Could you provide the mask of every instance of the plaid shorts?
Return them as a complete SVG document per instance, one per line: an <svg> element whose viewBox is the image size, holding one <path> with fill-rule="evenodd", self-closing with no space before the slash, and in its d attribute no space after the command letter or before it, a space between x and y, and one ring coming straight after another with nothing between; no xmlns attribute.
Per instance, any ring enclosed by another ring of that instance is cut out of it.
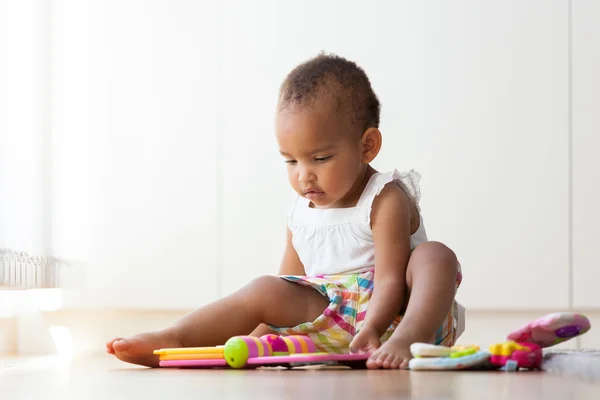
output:
<svg viewBox="0 0 600 400"><path fill-rule="evenodd" d="M324 296L328 297L330 301L328 308L316 320L293 327L279 327L269 326L274 330L285 336L292 335L305 335L310 337L314 342L318 350L331 353L347 353L349 345L356 333L360 330L365 318L367 309L374 288L374 270L356 274L329 275L312 277L302 276L280 276L285 280L314 288ZM462 307L455 301L445 320L430 340L430 343L447 346L452 346L462 332L458 327L465 324L460 320ZM403 318L399 315L390 326L380 340L385 343ZM457 288L459 285L462 277L459 273L457 277Z"/></svg>

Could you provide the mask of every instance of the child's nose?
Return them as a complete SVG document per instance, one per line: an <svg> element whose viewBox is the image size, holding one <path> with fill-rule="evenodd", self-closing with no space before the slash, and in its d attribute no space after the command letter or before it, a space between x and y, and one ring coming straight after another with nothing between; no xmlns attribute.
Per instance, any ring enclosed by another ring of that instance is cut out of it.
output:
<svg viewBox="0 0 600 400"><path fill-rule="evenodd" d="M315 176L309 169L305 168L301 169L298 177L299 182L304 183L310 182L315 180Z"/></svg>

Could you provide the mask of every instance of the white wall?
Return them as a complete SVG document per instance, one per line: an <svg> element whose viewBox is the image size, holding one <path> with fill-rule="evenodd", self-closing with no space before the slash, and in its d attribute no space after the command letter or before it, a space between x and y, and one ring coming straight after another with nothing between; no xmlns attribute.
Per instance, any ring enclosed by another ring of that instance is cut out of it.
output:
<svg viewBox="0 0 600 400"><path fill-rule="evenodd" d="M569 170L568 1L526 1L481 2L469 1L428 3L425 25L425 112L424 131L430 138L429 159L424 168L424 206L432 237L448 242L456 251L464 267L465 284L459 297L470 307L489 309L561 309L569 306ZM534 284L543 277L544 285Z"/></svg>
<svg viewBox="0 0 600 400"><path fill-rule="evenodd" d="M384 150L374 165L384 170L416 168L423 176L423 207L430 238L446 242L458 252L466 276L459 297L468 307L483 309L561 309L569 307L569 104L568 1L516 1L485 3L476 1L446 2L377 2L368 7L361 1L344 2L344 18L335 18L341 3L308 1L298 8L278 2L249 3L235 0L224 2L219 40L221 76L220 95L232 100L226 107L240 118L222 118L221 129L228 142L241 145L224 147L224 250L225 292L230 292L256 274L273 271L280 255L270 247L266 252L264 243L281 243L281 218L270 210L285 207L282 189L283 173L271 172L277 158L271 133L271 111L275 103L275 92L283 76L298 62L326 49L359 61L369 73L383 104L382 123ZM246 159L251 148L259 155L251 168L241 168L236 160ZM278 188L267 200L255 194L271 186ZM236 207L240 198L256 212L248 213L245 207ZM244 89L257 101L250 102L238 94ZM544 285L531 287L543 275ZM256 227L264 228L255 236ZM257 174L264 178L254 181Z"/></svg>
<svg viewBox="0 0 600 400"><path fill-rule="evenodd" d="M53 6L54 158L54 253L59 257L75 261L83 271L84 281L79 283L82 292L68 292L67 304L81 307L182 308L212 300L217 296L216 177L216 73L215 8L212 2L116 1L55 1Z"/></svg>
<svg viewBox="0 0 600 400"><path fill-rule="evenodd" d="M48 250L49 219L44 211L48 204L45 169L48 165L48 136L50 120L50 78L48 66L50 59L50 3L42 0L0 1L0 208L0 248L11 248L34 253L41 253Z"/></svg>
<svg viewBox="0 0 600 400"><path fill-rule="evenodd" d="M600 257L600 248L597 243L600 236L600 190L598 186L600 179L600 163L598 153L600 146L600 60L600 2L592 0L578 0L573 3L572 17L573 27L572 67L573 71L572 84L573 95L572 102L573 134L572 138L573 160L572 170L573 200L572 220L573 224L573 295L574 307L595 308L600 307L600 296L597 284L600 279L598 264Z"/></svg>
<svg viewBox="0 0 600 400"><path fill-rule="evenodd" d="M230 292L260 273L276 273L284 240L285 215L291 196L273 136L273 116L278 86L291 67L322 50L339 53L364 65L383 104L382 123L384 150L374 165L382 170L415 168L422 173L423 211L431 239L447 242L460 255L465 279L458 298L470 309L511 309L550 310L600 305L585 277L593 273L594 254L588 238L595 232L584 221L594 213L592 197L582 196L600 169L590 150L599 124L590 104L594 92L586 82L597 82L593 43L588 41L599 18L594 2L574 0L572 26L569 21L569 0L416 2L404 1L289 2L228 0L204 2L198 1L52 1L52 158L52 250L56 256L75 261L85 279L67 298L67 306L188 309ZM6 175L0 175L4 200L6 196ZM571 263L571 239L576 269Z"/></svg>

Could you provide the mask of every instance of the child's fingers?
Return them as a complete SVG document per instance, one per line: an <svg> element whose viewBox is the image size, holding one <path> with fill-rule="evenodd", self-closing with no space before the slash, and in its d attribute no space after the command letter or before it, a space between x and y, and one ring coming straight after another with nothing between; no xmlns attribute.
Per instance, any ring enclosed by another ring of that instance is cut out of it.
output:
<svg viewBox="0 0 600 400"><path fill-rule="evenodd" d="M373 337L369 342L370 351L376 350L377 349L381 346L381 342L379 338L375 337Z"/></svg>
<svg viewBox="0 0 600 400"><path fill-rule="evenodd" d="M350 353L373 352L382 345L378 337L369 335L361 334L357 334L350 344Z"/></svg>
<svg viewBox="0 0 600 400"><path fill-rule="evenodd" d="M357 335L352 341L350 344L350 352L353 353L358 353L364 350L368 343L366 339L363 335Z"/></svg>
<svg viewBox="0 0 600 400"><path fill-rule="evenodd" d="M350 344L349 349L351 354L358 353L360 350L360 345L357 344L357 341L355 337Z"/></svg>

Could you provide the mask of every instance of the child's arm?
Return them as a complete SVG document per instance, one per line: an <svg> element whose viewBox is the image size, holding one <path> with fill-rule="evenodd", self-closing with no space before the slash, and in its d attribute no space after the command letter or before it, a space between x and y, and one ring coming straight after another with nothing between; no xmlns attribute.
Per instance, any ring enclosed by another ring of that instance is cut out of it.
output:
<svg viewBox="0 0 600 400"><path fill-rule="evenodd" d="M396 185L391 184L386 186L375 199L371 212L371 222L373 239L375 247L375 266L374 289L362 329L350 346L353 351L357 351L366 346L378 347L380 338L399 314L403 305L406 287L406 271L410 255L410 236L411 210L414 206L406 194Z"/></svg>
<svg viewBox="0 0 600 400"><path fill-rule="evenodd" d="M287 239L282 262L279 271L278 275L295 275L302 276L306 275L304 267L300 260L298 255L292 244L292 234L288 227L287 232ZM260 324L250 335L259 337L268 334L275 334L277 333L264 324Z"/></svg>
<svg viewBox="0 0 600 400"><path fill-rule="evenodd" d="M287 236L286 245L282 262L279 271L279 275L288 275L305 276L306 274L304 267L292 243L292 234L288 227L287 232Z"/></svg>

